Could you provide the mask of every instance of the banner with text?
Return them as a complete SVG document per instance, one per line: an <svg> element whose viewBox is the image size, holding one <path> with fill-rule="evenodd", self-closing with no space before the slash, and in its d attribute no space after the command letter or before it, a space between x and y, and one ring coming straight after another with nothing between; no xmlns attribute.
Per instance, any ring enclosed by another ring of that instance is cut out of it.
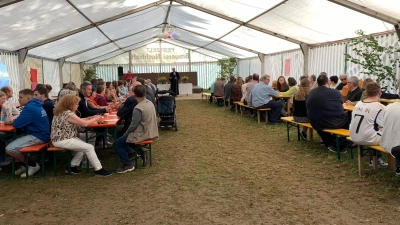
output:
<svg viewBox="0 0 400 225"><path fill-rule="evenodd" d="M159 43L155 43L133 50L132 51L132 64L141 63L166 63L185 62L189 62L189 54L188 50L183 48L165 43L162 43L161 48Z"/></svg>

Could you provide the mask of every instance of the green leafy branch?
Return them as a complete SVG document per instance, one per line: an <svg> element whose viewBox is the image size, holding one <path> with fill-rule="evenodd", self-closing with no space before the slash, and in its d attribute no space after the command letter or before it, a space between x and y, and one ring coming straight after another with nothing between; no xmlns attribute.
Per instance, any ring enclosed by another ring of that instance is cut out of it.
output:
<svg viewBox="0 0 400 225"><path fill-rule="evenodd" d="M383 88L394 87L397 91L400 85L400 81L396 77L396 70L399 64L400 60L399 56L400 50L399 46L390 46L388 47L380 46L376 38L371 35L367 35L361 30L357 30L355 33L361 37L351 39L351 44L348 46L356 46L353 50L356 56L345 53L345 60L361 66L364 70L361 74L365 74L369 76L373 76L377 77L376 81L381 84ZM389 58L389 62L385 64L383 60L384 55Z"/></svg>
<svg viewBox="0 0 400 225"><path fill-rule="evenodd" d="M220 76L226 78L226 80L229 76L234 75L233 73L237 65L236 59L234 58L226 58L224 59L219 59L218 61L218 65L219 65L221 69Z"/></svg>

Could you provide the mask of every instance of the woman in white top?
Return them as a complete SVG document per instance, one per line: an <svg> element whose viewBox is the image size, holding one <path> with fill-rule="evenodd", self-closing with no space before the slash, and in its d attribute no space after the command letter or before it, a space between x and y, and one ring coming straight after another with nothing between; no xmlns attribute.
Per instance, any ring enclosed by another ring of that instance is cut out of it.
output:
<svg viewBox="0 0 400 225"><path fill-rule="evenodd" d="M51 130L51 138L52 142L55 147L64 148L76 152L71 162L71 172L74 174L79 174L80 172L78 168L85 154L95 170L95 176L108 176L112 174L102 168L102 166L95 153L94 146L83 141L77 137L79 127L86 127L100 120L102 116L98 115L89 118L81 119L73 113L77 110L80 101L79 97L73 94L67 94L62 97L55 107Z"/></svg>

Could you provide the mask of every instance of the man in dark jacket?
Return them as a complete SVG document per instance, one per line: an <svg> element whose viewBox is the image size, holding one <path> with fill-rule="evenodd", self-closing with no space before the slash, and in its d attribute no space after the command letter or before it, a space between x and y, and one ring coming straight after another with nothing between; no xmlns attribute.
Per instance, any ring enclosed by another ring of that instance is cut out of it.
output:
<svg viewBox="0 0 400 225"><path fill-rule="evenodd" d="M92 91L92 86L90 82L86 81L81 84L80 89L79 96L81 100L78 107L77 114L80 118L85 118L96 115L102 114L107 112L110 111L110 107L102 108L98 109L92 108L88 105L86 96L90 96ZM101 140L105 137L101 135L97 135L99 136L96 136L96 146L102 146ZM97 128L98 131L104 131L105 128ZM106 145L111 145L111 143L105 142Z"/></svg>
<svg viewBox="0 0 400 225"><path fill-rule="evenodd" d="M359 86L358 87L359 82L358 78L355 76L353 76L348 79L347 84L349 91L347 95L347 99L346 104L349 105L355 105L357 101L359 101L360 100L362 95L362 91Z"/></svg>
<svg viewBox="0 0 400 225"><path fill-rule="evenodd" d="M129 88L129 93L131 96L126 99L122 107L118 110L117 115L119 117L124 119L125 121L123 128L118 132L118 137L121 137L126 131L131 123L132 117L132 113L134 108L138 103L133 94L133 91L131 85Z"/></svg>
<svg viewBox="0 0 400 225"><path fill-rule="evenodd" d="M318 87L311 90L306 101L307 113L308 117L313 128L315 129L322 139L326 147L332 152L336 152L336 148L334 144L334 138L331 134L323 132L324 129L336 129L341 128L348 129L349 125L348 118L344 111L342 104L343 104L343 98L339 91L329 88L328 79L327 75L319 75L317 79ZM341 146L341 152L345 154L345 145Z"/></svg>
<svg viewBox="0 0 400 225"><path fill-rule="evenodd" d="M231 94L233 85L235 80L235 77L234 76L230 76L229 79L229 81L226 85L225 83L223 90L224 88L224 99L226 105L228 100L229 102L230 100Z"/></svg>
<svg viewBox="0 0 400 225"><path fill-rule="evenodd" d="M110 110L109 107L98 109L92 108L87 104L87 100L88 101L86 97L91 95L92 90L92 86L90 82L86 81L82 83L80 87L79 98L80 96L81 100L79 103L77 115L81 118L84 118L96 115L105 113L109 111Z"/></svg>

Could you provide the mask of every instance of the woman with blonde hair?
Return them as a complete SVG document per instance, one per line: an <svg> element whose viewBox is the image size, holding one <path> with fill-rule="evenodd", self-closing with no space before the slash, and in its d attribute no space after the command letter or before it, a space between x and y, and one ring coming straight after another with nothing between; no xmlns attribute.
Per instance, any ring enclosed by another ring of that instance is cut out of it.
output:
<svg viewBox="0 0 400 225"><path fill-rule="evenodd" d="M54 146L57 147L66 149L76 152L71 162L71 172L74 174L78 174L81 172L78 168L84 155L86 156L93 167L94 167L96 176L108 176L112 174L103 169L101 164L96 155L93 145L87 143L77 137L79 127L86 127L100 120L102 116L98 115L88 118L82 119L75 115L75 112L79 106L80 98L73 94L68 94L63 96L54 109L54 115L51 130L51 139ZM65 173L68 173L67 169Z"/></svg>
<svg viewBox="0 0 400 225"><path fill-rule="evenodd" d="M302 123L309 123L309 120L307 116L306 100L308 95L310 91L310 81L307 79L303 79L300 81L300 85L298 90L294 96L293 99L293 109L294 107L293 113L294 121ZM302 140L307 141L307 127L303 126L303 130L300 134Z"/></svg>

